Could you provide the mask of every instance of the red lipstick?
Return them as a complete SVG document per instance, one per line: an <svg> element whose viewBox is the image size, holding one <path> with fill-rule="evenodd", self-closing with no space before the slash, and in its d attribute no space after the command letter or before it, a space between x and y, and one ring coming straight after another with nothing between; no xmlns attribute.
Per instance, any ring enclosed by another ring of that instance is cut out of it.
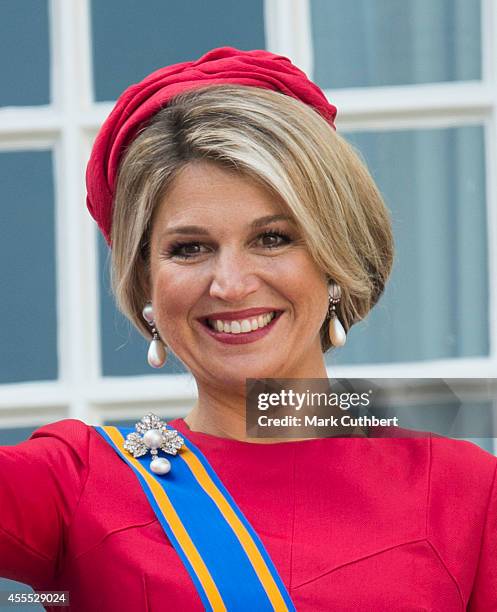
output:
<svg viewBox="0 0 497 612"><path fill-rule="evenodd" d="M203 331L216 340L224 344L245 344L254 342L269 334L279 320L282 311L277 311L277 313L269 323L263 327L253 331L247 332L241 332L237 334L225 332L220 332L210 327L207 323L205 319L199 323ZM269 310L264 308L263 312L272 312ZM224 320L232 320L236 317L232 317L229 319ZM252 309L252 311L258 310L262 309ZM224 317L227 313L222 313ZM238 311L241 312L249 312L247 311Z"/></svg>
<svg viewBox="0 0 497 612"><path fill-rule="evenodd" d="M281 313L282 311L276 308L267 308L253 308L242 310L235 311L217 312L211 313L198 320L214 319L227 320L239 320L246 319L260 315L272 312Z"/></svg>

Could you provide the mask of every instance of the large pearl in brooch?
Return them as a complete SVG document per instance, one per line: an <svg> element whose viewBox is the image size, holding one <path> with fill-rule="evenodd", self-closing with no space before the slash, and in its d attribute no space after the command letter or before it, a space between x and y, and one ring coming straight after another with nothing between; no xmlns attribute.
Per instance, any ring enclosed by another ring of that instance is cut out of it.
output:
<svg viewBox="0 0 497 612"><path fill-rule="evenodd" d="M143 441L148 448L155 449L159 448L162 444L164 440L162 435L160 431L156 429L151 429L146 432L143 436Z"/></svg>
<svg viewBox="0 0 497 612"><path fill-rule="evenodd" d="M156 457L151 461L150 466L151 471L156 474L161 475L167 474L171 468L171 464L169 460L163 457Z"/></svg>

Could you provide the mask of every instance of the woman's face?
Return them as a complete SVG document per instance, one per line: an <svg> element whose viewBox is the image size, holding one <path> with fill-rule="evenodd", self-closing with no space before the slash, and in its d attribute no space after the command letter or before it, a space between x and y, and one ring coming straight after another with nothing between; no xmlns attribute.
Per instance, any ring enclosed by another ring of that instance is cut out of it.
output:
<svg viewBox="0 0 497 612"><path fill-rule="evenodd" d="M191 371L197 380L222 385L244 386L246 378L300 378L316 376L323 368L319 331L327 312L328 300L326 278L311 258L304 242L282 201L253 180L208 161L191 163L183 169L169 188L154 217L151 242L151 295L156 323L162 339ZM271 220L276 215L285 217Z"/></svg>

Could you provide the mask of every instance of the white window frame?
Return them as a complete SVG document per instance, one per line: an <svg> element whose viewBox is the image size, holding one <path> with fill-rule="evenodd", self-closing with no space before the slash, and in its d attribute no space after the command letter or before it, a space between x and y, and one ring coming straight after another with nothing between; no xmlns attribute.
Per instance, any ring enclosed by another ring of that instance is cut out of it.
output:
<svg viewBox="0 0 497 612"><path fill-rule="evenodd" d="M89 0L49 0L51 67L51 104L44 106L0 109L0 150L52 149L54 156L56 227L59 380L54 381L17 383L0 385L0 427L17 427L40 424L66 417L77 418L98 425L106 420L139 418L148 409L159 411L167 417L183 416L196 397L196 386L191 375L121 377L101 377L97 231L85 207L84 172L94 135L114 104L93 102L92 65ZM482 0L482 35L483 77L481 82L463 82L391 87L374 87L347 89L325 92L339 110L338 129L342 131L382 130L451 127L481 124L485 130L487 209L488 213L490 357L403 363L329 367L329 377L372 378L497 378L497 183L497 4L492 0ZM309 0L265 0L266 49L288 56L312 77L313 57Z"/></svg>

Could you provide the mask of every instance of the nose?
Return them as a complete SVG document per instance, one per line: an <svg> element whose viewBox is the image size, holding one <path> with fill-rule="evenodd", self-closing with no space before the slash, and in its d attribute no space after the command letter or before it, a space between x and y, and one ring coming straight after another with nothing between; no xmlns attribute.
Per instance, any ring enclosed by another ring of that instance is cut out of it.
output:
<svg viewBox="0 0 497 612"><path fill-rule="evenodd" d="M219 299L229 303L242 305L247 297L258 290L260 286L260 280L254 268L254 264L244 254L226 250L218 253L216 260L209 292L211 297Z"/></svg>

